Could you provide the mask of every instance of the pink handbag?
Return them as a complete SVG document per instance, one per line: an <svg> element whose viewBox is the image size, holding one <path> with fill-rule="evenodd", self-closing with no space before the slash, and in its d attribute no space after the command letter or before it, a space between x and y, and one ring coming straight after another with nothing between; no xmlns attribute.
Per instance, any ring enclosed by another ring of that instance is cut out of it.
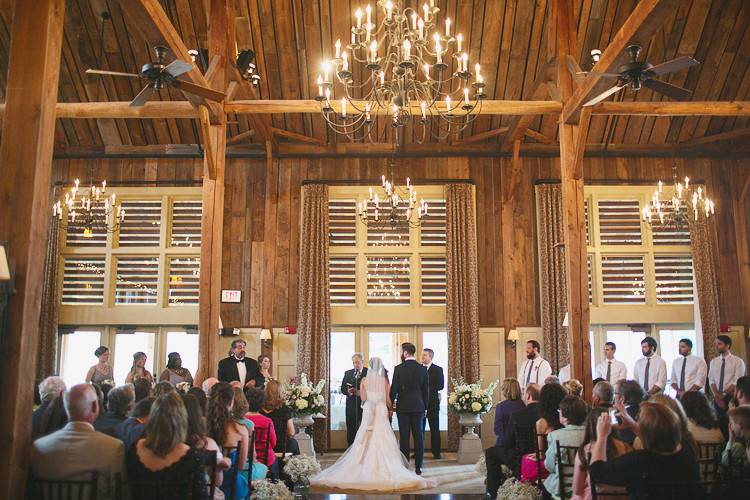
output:
<svg viewBox="0 0 750 500"><path fill-rule="evenodd" d="M525 482L530 483L545 479L550 473L545 468L543 463L537 464L535 453L528 453L530 454L523 455L521 459L521 482ZM541 478L538 477L541 470Z"/></svg>

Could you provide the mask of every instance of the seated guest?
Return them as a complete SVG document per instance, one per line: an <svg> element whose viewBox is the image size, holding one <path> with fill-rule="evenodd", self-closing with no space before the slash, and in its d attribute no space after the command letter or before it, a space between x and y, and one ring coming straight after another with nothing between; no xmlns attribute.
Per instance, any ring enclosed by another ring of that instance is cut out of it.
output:
<svg viewBox="0 0 750 500"><path fill-rule="evenodd" d="M750 376L744 376L738 378L736 384L734 400L735 398L735 406L750 406Z"/></svg>
<svg viewBox="0 0 750 500"><path fill-rule="evenodd" d="M201 387L205 394L207 399L210 395L211 390L215 384L219 382L218 378L212 377L208 377L210 378L205 379L202 384Z"/></svg>
<svg viewBox="0 0 750 500"><path fill-rule="evenodd" d="M274 425L274 428L277 433L277 443L273 451L280 452L283 450L294 455L300 455L299 446L297 442L293 437L295 433L291 412L284 400L281 393L281 384L277 381L271 380L265 382L265 403L261 410L261 414L271 419ZM283 439L287 439L284 447Z"/></svg>
<svg viewBox="0 0 750 500"><path fill-rule="evenodd" d="M61 397L66 389L65 384L61 377L57 376L50 376L41 381L38 386L38 390L41 402L40 406L32 413L32 437L42 436L41 426L40 428L42 415L44 414L46 409L55 398Z"/></svg>
<svg viewBox="0 0 750 500"><path fill-rule="evenodd" d="M99 403L95 392L90 384L77 384L63 395L64 406L69 421L64 428L49 435L36 440L32 445L30 463L32 472L36 478L52 480L62 479L67 480L88 480L92 472L97 472L99 476L97 499L116 499L115 476L124 472L124 446L119 440L95 431L92 425L99 413Z"/></svg>
<svg viewBox="0 0 750 500"><path fill-rule="evenodd" d="M202 411L202 413L205 417L207 410L207 396L201 387L192 387L188 390L188 394L193 395L197 399Z"/></svg>
<svg viewBox="0 0 750 500"><path fill-rule="evenodd" d="M233 395L233 404L231 414L233 419L246 427L250 436L255 428L253 422L247 419L246 415L249 410L248 402L241 388L232 385Z"/></svg>
<svg viewBox="0 0 750 500"><path fill-rule="evenodd" d="M277 444L277 438L273 423L271 419L261 414L260 412L265 402L265 394L262 389L250 388L245 391L249 407L249 410L245 417L253 422L256 431L255 438L255 449L258 461L269 467L273 478L278 478L279 473L275 455L273 451ZM268 447L268 453L265 452Z"/></svg>
<svg viewBox="0 0 750 500"><path fill-rule="evenodd" d="M518 411L523 410L526 406L521 398L521 392L520 385L516 379L512 378L506 378L503 382L501 388L501 393L504 399L497 404L494 419L494 432L496 436L495 446L504 446L506 431L509 425L511 416Z"/></svg>
<svg viewBox="0 0 750 500"><path fill-rule="evenodd" d="M718 421L714 410L704 393L697 391L688 391L682 394L680 401L688 419L687 426L688 430L697 442L714 443L723 443L723 436L719 428Z"/></svg>
<svg viewBox="0 0 750 500"><path fill-rule="evenodd" d="M729 419L729 439L722 454L721 463L723 467L738 466L744 465L747 460L747 450L750 443L750 407L744 406L740 406L729 411L728 415Z"/></svg>
<svg viewBox="0 0 750 500"><path fill-rule="evenodd" d="M163 395L165 395L175 391L175 387L171 383L167 381L160 381L154 386L153 393L153 397L156 399Z"/></svg>
<svg viewBox="0 0 750 500"><path fill-rule="evenodd" d="M110 430L109 434L116 438L121 440L127 449L134 445L137 441L143 437L154 399L152 397L138 401L135 405L131 413L130 417L116 425Z"/></svg>
<svg viewBox="0 0 750 500"><path fill-rule="evenodd" d="M566 395L565 389L560 384L548 384L543 386L540 392L539 407L539 418L536 423L536 432L538 436L538 444L540 451L544 452L546 449L546 435L562 427L559 418L559 405Z"/></svg>
<svg viewBox="0 0 750 500"><path fill-rule="evenodd" d="M558 376L556 375L551 375L547 377L543 380L543 385L552 384L560 384L560 380Z"/></svg>
<svg viewBox="0 0 750 500"><path fill-rule="evenodd" d="M191 387L193 384L193 378L189 370L182 366L182 360L180 354L176 352L169 353L166 368L161 374L159 380L168 382L175 387L179 384L185 382L189 383Z"/></svg>
<svg viewBox="0 0 750 500"><path fill-rule="evenodd" d="M249 440L249 435L246 427L233 419L231 413L233 406L234 399L233 389L229 383L219 382L213 386L208 399L208 409L206 417L207 423L207 434L222 448L234 448L225 455L229 458L232 465L241 471L245 469L248 458ZM248 494L248 475L237 473L234 487L237 498L245 498ZM231 474L225 474L221 487L222 492L229 498L231 488Z"/></svg>
<svg viewBox="0 0 750 500"><path fill-rule="evenodd" d="M657 394L649 398L649 401L657 404L661 404L671 409L679 418L683 441L683 445L691 447L696 454L698 453L698 447L696 441L688 429L688 418L679 400L670 397L663 394ZM634 444L634 448L639 449L642 447L638 440Z"/></svg>
<svg viewBox="0 0 750 500"><path fill-rule="evenodd" d="M36 439L40 437L48 435L63 428L67 422L67 415L65 411L62 397L56 397L49 402L47 406L43 409L42 413L38 420L32 425L32 439Z"/></svg>
<svg viewBox="0 0 750 500"><path fill-rule="evenodd" d="M596 431L599 417L603 414L609 416L610 409L602 407L593 407L589 413L584 424L585 432L581 447L576 454L572 490L572 500L588 500L592 498L589 479L589 460L592 444L597 438ZM605 450L608 461L632 451L632 447L610 434L607 438ZM604 493L608 492L617 493L625 492L619 488L610 488L604 492L600 486L597 491ZM598 498L605 499L600 492Z"/></svg>
<svg viewBox="0 0 750 500"><path fill-rule="evenodd" d="M190 394L183 393L181 396L187 412L188 418L187 439L185 443L196 449L216 453L216 472L214 478L206 478L210 481L213 481L215 486L220 488L223 481L223 471L228 469L231 465L231 461L223 456L220 449L215 441L206 434L206 428L202 410L196 397Z"/></svg>
<svg viewBox="0 0 750 500"><path fill-rule="evenodd" d="M516 429L526 429L533 433L538 416L538 404L540 392L540 387L536 384L529 384L524 393L525 408L512 414L505 432L504 445L491 447L484 451L487 467L487 495L496 499L498 489L505 479L502 472L502 465L509 467L518 476L519 459L515 451L516 440L515 442Z"/></svg>
<svg viewBox="0 0 750 500"><path fill-rule="evenodd" d="M633 420L637 421L638 419L640 404L646 395L640 385L634 380L619 380L615 386L615 396L617 408L622 407L625 411ZM628 444L632 445L636 437L635 433L629 428L620 428L617 432L619 438Z"/></svg>
<svg viewBox="0 0 750 500"><path fill-rule="evenodd" d="M592 479L598 483L625 486L632 499L646 499L648 483L663 481L667 479L689 483L700 481L699 469L695 453L689 446L684 446L680 419L676 413L664 405L645 401L641 405L638 423L638 435L643 445L642 449L608 460L606 448L612 425L608 414L600 415L597 425L597 438L591 448L591 461L590 472Z"/></svg>
<svg viewBox="0 0 750 500"><path fill-rule="evenodd" d="M613 386L604 380L602 380L594 384L592 394L592 407L612 408L614 401Z"/></svg>
<svg viewBox="0 0 750 500"><path fill-rule="evenodd" d="M201 459L196 449L186 444L188 427L188 415L182 400L177 393L174 392L155 398L146 427L146 435L126 452L126 466L133 497L142 500L154 500L164 497L164 491L159 488L159 484L166 483L188 482L188 487L193 499L207 499L207 491L204 470ZM184 497L188 495L188 490L174 491L174 498ZM139 487L138 482L147 483Z"/></svg>
<svg viewBox="0 0 750 500"><path fill-rule="evenodd" d="M576 379L569 379L562 384L567 394L573 396L578 397L582 397L583 391L583 385Z"/></svg>
<svg viewBox="0 0 750 500"><path fill-rule="evenodd" d="M98 431L108 433L114 427L127 419L127 416L133 406L134 398L134 393L132 385L128 385L115 387L108 393L108 407L106 412L100 415L94 423L94 428Z"/></svg>
<svg viewBox="0 0 750 500"><path fill-rule="evenodd" d="M148 380L144 379L137 379L133 384L135 396L135 401L136 403L144 399L152 398L152 385Z"/></svg>
<svg viewBox="0 0 750 500"><path fill-rule="evenodd" d="M553 431L547 435L548 443L544 461L545 469L549 472L549 476L544 480L544 486L547 491L554 499L559 500L559 483L560 479L556 456L558 446L571 446L578 447L582 444L585 432L584 423L588 409L586 405L578 396L568 395L561 402L559 406L560 420L563 427ZM565 489L570 490L570 485Z"/></svg>

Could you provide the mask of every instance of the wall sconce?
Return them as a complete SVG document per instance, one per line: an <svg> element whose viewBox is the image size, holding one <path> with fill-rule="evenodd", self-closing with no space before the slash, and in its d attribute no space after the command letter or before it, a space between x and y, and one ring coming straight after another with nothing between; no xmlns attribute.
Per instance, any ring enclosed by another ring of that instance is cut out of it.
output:
<svg viewBox="0 0 750 500"><path fill-rule="evenodd" d="M266 348L270 347L270 345L272 338L271 331L268 329L261 329L260 335L260 339L264 348L265 346Z"/></svg>
<svg viewBox="0 0 750 500"><path fill-rule="evenodd" d="M569 316L568 312L566 312L561 326L564 327L568 327L569 325Z"/></svg>
<svg viewBox="0 0 750 500"><path fill-rule="evenodd" d="M8 261L4 245L0 245L0 281L6 281L11 279L9 262Z"/></svg>
<svg viewBox="0 0 750 500"><path fill-rule="evenodd" d="M508 342L516 343L519 339L519 334L517 330L515 329L511 329L508 334L507 339Z"/></svg>
<svg viewBox="0 0 750 500"><path fill-rule="evenodd" d="M255 87L260 83L260 76L257 71L257 67L255 61L256 55L253 50L243 50L237 55L236 64L241 74L243 79L250 81Z"/></svg>

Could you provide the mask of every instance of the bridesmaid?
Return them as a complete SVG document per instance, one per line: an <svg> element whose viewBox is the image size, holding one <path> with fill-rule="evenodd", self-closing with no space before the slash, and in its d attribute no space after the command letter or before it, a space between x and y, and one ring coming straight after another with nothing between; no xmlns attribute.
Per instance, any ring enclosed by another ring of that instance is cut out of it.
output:
<svg viewBox="0 0 750 500"><path fill-rule="evenodd" d="M267 381L274 380L270 372L271 360L269 356L265 355L260 355L258 358L259 372L255 379L256 383L255 388L262 389Z"/></svg>
<svg viewBox="0 0 750 500"><path fill-rule="evenodd" d="M160 375L160 381L168 381L171 385L176 387L178 383L187 382L192 386L193 384L193 378L189 370L182 367L182 362L180 354L177 352L168 353L168 358L166 368Z"/></svg>
<svg viewBox="0 0 750 500"><path fill-rule="evenodd" d="M87 383L95 383L101 385L101 383L108 380L113 382L113 369L108 363L110 356L110 352L107 346L99 346L94 353L98 359L98 363L90 368L88 371L85 379Z"/></svg>
<svg viewBox="0 0 750 500"><path fill-rule="evenodd" d="M152 375L145 367L147 356L144 352L136 352L133 356L133 364L125 380L125 383L132 383L140 379L145 379L152 385L155 383Z"/></svg>

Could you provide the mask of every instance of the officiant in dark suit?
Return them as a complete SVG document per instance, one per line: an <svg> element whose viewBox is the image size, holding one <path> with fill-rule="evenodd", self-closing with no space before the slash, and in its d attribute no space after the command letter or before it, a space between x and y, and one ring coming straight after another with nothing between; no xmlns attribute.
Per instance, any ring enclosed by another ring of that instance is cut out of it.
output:
<svg viewBox="0 0 750 500"><path fill-rule="evenodd" d="M231 344L231 349L228 357L219 361L217 378L221 381L230 383L234 381L238 381L242 383L244 389L254 387L256 383L255 379L259 374L259 367L256 360L246 356L246 341L239 339L234 339Z"/></svg>
<svg viewBox="0 0 750 500"><path fill-rule="evenodd" d="M440 391L443 390L445 382L443 368L433 363L434 353L433 349L425 348L422 353L421 358L422 365L427 368L429 389L428 394L428 404L426 416L423 422L423 432L428 423L431 434L431 445L433 458L440 459L441 443L441 439L439 425L440 401Z"/></svg>
<svg viewBox="0 0 750 500"><path fill-rule="evenodd" d="M341 387L341 393L346 395L346 407L345 411L347 432L347 442L349 447L353 443L362 418L362 403L359 392L361 380L365 377L367 373L362 354L356 352L352 357L353 369L347 370L344 375Z"/></svg>
<svg viewBox="0 0 750 500"><path fill-rule="evenodd" d="M423 422L428 405L428 376L427 369L415 359L416 347L410 343L403 343L402 348L402 358L403 362L394 368L392 384L390 390L390 399L394 402L399 426L399 435L401 453L408 459L410 455L410 434L414 441L415 473L421 474L424 449L424 441Z"/></svg>

